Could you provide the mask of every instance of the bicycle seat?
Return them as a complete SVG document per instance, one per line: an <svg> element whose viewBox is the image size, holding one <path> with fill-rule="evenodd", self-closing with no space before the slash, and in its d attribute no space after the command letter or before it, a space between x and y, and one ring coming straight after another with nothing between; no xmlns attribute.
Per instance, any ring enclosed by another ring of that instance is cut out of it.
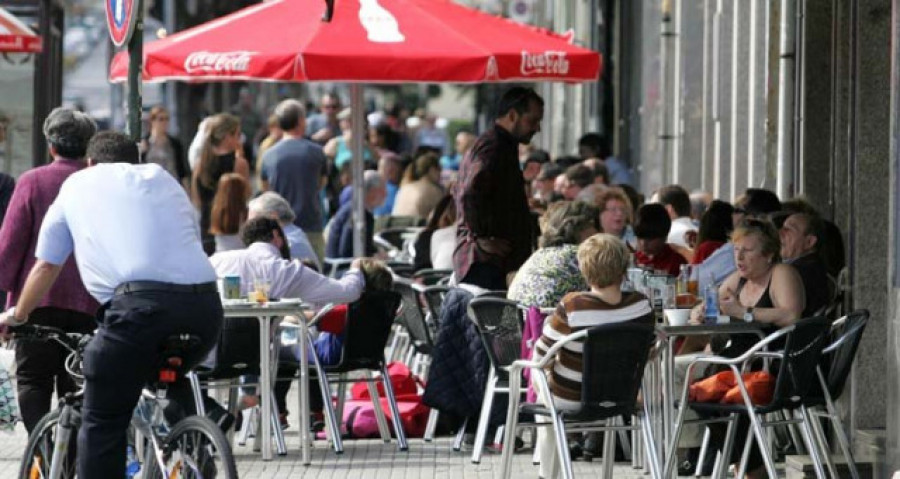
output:
<svg viewBox="0 0 900 479"><path fill-rule="evenodd" d="M173 382L176 376L184 373L183 368L186 357L196 356L202 344L202 340L198 335L184 334L178 334L167 337L161 344L160 382Z"/></svg>

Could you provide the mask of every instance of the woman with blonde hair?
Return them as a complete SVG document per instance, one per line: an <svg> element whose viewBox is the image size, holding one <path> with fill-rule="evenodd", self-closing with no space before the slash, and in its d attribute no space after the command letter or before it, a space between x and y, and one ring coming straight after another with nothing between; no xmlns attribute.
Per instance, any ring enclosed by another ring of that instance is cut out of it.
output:
<svg viewBox="0 0 900 479"><path fill-rule="evenodd" d="M441 171L438 156L430 151L420 155L407 167L395 200L392 216L412 216L425 220L444 196L444 190L439 186Z"/></svg>
<svg viewBox="0 0 900 479"><path fill-rule="evenodd" d="M203 241L204 250L211 255L215 250L215 242L213 236L209 233L212 202L217 190L219 180L225 173L237 173L249 182L249 165L241 151L241 141L240 120L234 115L224 113L210 117L207 121L207 136L201 149L199 161L192 178L192 198L196 207L200 210L201 237Z"/></svg>
<svg viewBox="0 0 900 479"><path fill-rule="evenodd" d="M219 252L240 249L244 247L239 235L240 228L248 217L248 211L247 204L251 195L250 185L241 175L234 173L226 173L219 179L218 188L213 200L211 210L211 222L209 232L214 236L215 244L215 251Z"/></svg>
<svg viewBox="0 0 900 479"><path fill-rule="evenodd" d="M767 220L745 219L734 230L731 236L737 270L727 277L718 288L719 314L729 316L732 322L749 322L762 323L761 331L765 334L771 334L779 328L788 326L800 319L805 305L805 290L800 276L792 266L781 263L779 233L773 224ZM710 348L714 353L727 357L737 357L751 347L759 339L752 335L734 335L730 337L712 338ZM748 422L744 416L737 424L732 457L726 462L733 464L741 460L744 444L741 438L747 437ZM759 450L753 446L747 464L748 478L767 477ZM711 446L721 450L725 441L725 424L710 424ZM706 304L701 304L692 311L691 323L702 324ZM773 343L772 348L781 347Z"/></svg>
<svg viewBox="0 0 900 479"><path fill-rule="evenodd" d="M552 204L540 220L541 234L538 248L525 262L518 271L509 288L507 297L524 305L545 308L555 307L567 293L587 290L588 286L578 266L577 255L579 244L599 231L599 216L596 206L581 202L560 201Z"/></svg>

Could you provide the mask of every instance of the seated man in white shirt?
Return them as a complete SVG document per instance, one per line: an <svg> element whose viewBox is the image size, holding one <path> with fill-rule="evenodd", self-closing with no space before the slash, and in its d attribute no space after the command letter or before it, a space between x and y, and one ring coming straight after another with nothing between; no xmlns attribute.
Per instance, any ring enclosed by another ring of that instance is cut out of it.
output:
<svg viewBox="0 0 900 479"><path fill-rule="evenodd" d="M270 298L301 298L304 302L316 305L324 305L328 303L350 303L356 301L362 293L365 286L365 278L359 269L360 259L354 260L350 268L340 280L329 278L302 264L300 260L290 258L288 242L278 221L267 217L258 217L247 221L241 231L241 239L248 248L214 254L210 260L218 276L239 275L242 279L242 294L246 294L251 283L246 280L262 275L270 281ZM275 388L276 401L284 424L286 415L285 398L291 382L278 382ZM316 410L318 396L314 394L311 398L311 409Z"/></svg>
<svg viewBox="0 0 900 479"><path fill-rule="evenodd" d="M252 286L252 278L263 275L269 280L270 286L269 295L274 298L299 298L308 303L322 305L333 302L338 303L354 302L358 298L365 285L364 278L358 268L358 260L353 262L349 271L339 280L328 278L305 266L300 260L291 259L289 243L278 221L265 217L258 217L247 221L241 231L241 239L248 248L241 250L235 250L213 254L210 260L218 276L240 275L242 279L242 294L246 294L248 286Z"/></svg>
<svg viewBox="0 0 900 479"><path fill-rule="evenodd" d="M259 217L267 217L277 220L284 232L284 236L288 240L290 252L290 258L294 259L311 261L320 272L321 266L319 259L311 245L307 236L302 229L294 224L296 216L287 200L278 194L270 191L261 194L248 203L248 219L253 219Z"/></svg>
<svg viewBox="0 0 900 479"><path fill-rule="evenodd" d="M669 234L667 238L667 243L677 245L684 248L691 248L686 239L686 233L693 231L696 232L697 227L691 218L691 206L690 197L687 191L679 185L669 185L659 189L655 195L659 203L663 205L666 209L672 222Z"/></svg>

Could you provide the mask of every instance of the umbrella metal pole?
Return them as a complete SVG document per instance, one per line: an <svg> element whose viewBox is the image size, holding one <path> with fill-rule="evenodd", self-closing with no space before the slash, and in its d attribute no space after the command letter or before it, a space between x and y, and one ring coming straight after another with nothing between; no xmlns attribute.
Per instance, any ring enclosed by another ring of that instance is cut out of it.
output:
<svg viewBox="0 0 900 479"><path fill-rule="evenodd" d="M136 142L141 140L142 87L141 79L143 48L143 16L144 4L143 0L137 0L135 7L136 20L134 30L128 43L129 59L128 86L128 114L127 131L131 139Z"/></svg>
<svg viewBox="0 0 900 479"><path fill-rule="evenodd" d="M352 120L352 157L353 225L353 247L354 257L361 257L366 256L365 246L366 242L365 205L365 194L363 182L364 163L363 148L365 115L362 85L354 83L350 85Z"/></svg>

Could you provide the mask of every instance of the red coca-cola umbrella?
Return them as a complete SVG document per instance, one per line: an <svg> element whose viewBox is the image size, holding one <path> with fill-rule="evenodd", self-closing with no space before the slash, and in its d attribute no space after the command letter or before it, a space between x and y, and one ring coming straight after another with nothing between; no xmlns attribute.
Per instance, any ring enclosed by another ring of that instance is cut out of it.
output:
<svg viewBox="0 0 900 479"><path fill-rule="evenodd" d="M41 38L37 35L27 26L16 17L4 9L0 7L0 53L36 53L41 51L42 47Z"/></svg>
<svg viewBox="0 0 900 479"><path fill-rule="evenodd" d="M353 138L353 182L355 211L363 211L362 177L363 99L359 83L460 83L560 81L569 82L595 81L600 74L601 59L598 53L572 44L572 37L517 23L456 4L449 0L335 0L331 22L321 21L326 8L323 0L270 0L148 44L144 48L142 76L145 81L221 81L252 80L301 82L326 81L351 83ZM121 83L128 78L128 52L119 52L110 66L110 81ZM364 215L354 215L354 250L357 256L363 256Z"/></svg>
<svg viewBox="0 0 900 479"><path fill-rule="evenodd" d="M542 29L527 26L458 5L448 0L336 0L332 22L321 21L326 4L321 0L273 0L253 6L144 46L143 80L225 81L229 80L332 81L377 83L428 82L474 83L504 81L596 81L602 61L596 52L571 44L570 38ZM110 75L111 81L125 81L128 71L128 55L122 51L112 62Z"/></svg>

